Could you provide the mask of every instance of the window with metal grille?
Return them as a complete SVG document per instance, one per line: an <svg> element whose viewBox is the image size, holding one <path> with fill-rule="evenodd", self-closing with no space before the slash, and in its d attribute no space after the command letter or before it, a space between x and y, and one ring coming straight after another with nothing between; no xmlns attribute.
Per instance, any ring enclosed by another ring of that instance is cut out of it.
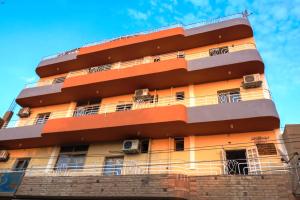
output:
<svg viewBox="0 0 300 200"><path fill-rule="evenodd" d="M277 155L277 153L276 148L274 143L258 143L260 144L256 144L259 155Z"/></svg>
<svg viewBox="0 0 300 200"><path fill-rule="evenodd" d="M55 167L56 170L73 169L82 169L84 165L85 160L89 145L76 145L74 146L62 146L60 150L60 153L57 160Z"/></svg>
<svg viewBox="0 0 300 200"><path fill-rule="evenodd" d="M116 106L116 110L117 112L122 111L131 110L133 105L134 104L120 104Z"/></svg>
<svg viewBox="0 0 300 200"><path fill-rule="evenodd" d="M35 122L35 124L42 124L46 123L49 118L51 113L49 112L47 113L41 113L37 115Z"/></svg>
<svg viewBox="0 0 300 200"><path fill-rule="evenodd" d="M107 64L105 65L97 66L89 68L89 73L94 73L104 71L109 70L113 67L112 66L111 64Z"/></svg>
<svg viewBox="0 0 300 200"><path fill-rule="evenodd" d="M184 151L184 137L176 137L178 138L174 138L175 146L175 151Z"/></svg>
<svg viewBox="0 0 300 200"><path fill-rule="evenodd" d="M141 146L140 147L141 153L148 153L149 147L149 139L143 139L139 142L141 142Z"/></svg>
<svg viewBox="0 0 300 200"><path fill-rule="evenodd" d="M176 92L176 100L179 101L186 99L185 98L185 93L183 92Z"/></svg>
<svg viewBox="0 0 300 200"><path fill-rule="evenodd" d="M159 62L161 60L159 56L157 58L156 56L153 60L153 62Z"/></svg>
<svg viewBox="0 0 300 200"><path fill-rule="evenodd" d="M105 159L105 163L103 171L103 175L107 175L105 176L112 175L122 175L122 171L124 159L124 157L108 157Z"/></svg>
<svg viewBox="0 0 300 200"><path fill-rule="evenodd" d="M225 90L216 92L218 93L218 102L221 103L229 103L240 102L241 100L240 90L238 89L232 89L228 90Z"/></svg>
<svg viewBox="0 0 300 200"><path fill-rule="evenodd" d="M101 100L99 99L91 99L93 100L81 101L77 102L77 104L73 114L74 117L77 117L87 115L91 115L98 114L100 108L100 104Z"/></svg>
<svg viewBox="0 0 300 200"><path fill-rule="evenodd" d="M225 47L221 47L209 49L209 54L210 56L214 56L224 54L229 53L229 49L228 46L223 46Z"/></svg>
<svg viewBox="0 0 300 200"><path fill-rule="evenodd" d="M65 76L63 77L59 77L54 79L52 83L53 84L63 83L65 81L66 77Z"/></svg>
<svg viewBox="0 0 300 200"><path fill-rule="evenodd" d="M30 160L30 158L18 158L15 163L13 169L13 171L25 171L27 168L29 164Z"/></svg>

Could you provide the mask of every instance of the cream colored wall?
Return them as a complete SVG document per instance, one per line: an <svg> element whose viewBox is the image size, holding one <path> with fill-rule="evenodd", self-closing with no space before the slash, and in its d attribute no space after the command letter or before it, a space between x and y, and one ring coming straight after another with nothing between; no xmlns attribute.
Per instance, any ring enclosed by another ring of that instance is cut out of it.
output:
<svg viewBox="0 0 300 200"><path fill-rule="evenodd" d="M209 105L218 103L218 99L217 92L223 90L239 88L241 92L241 96L242 100L249 100L265 98L270 98L267 88L267 83L264 74L261 74L260 77L263 82L263 86L260 88L248 89L244 89L240 86L243 80L242 78L216 82L180 87L165 89L164 90L150 91L150 94L154 95L158 94L158 103L155 104L155 106L165 106L176 103L176 104L181 103L190 106ZM40 113L51 112L50 118L55 118L68 117L72 116L73 111L76 106L76 102L71 102L71 103L42 107L32 108L30 118L26 118L20 119L18 126L26 125L30 125L34 123L36 116ZM106 98L102 99L99 113L114 112L117 104L128 103L132 103L133 99L132 100L133 94L127 94L129 95L118 96ZM131 109L137 109L154 106L154 104L147 104L135 103ZM176 101L175 96L176 92L182 92L182 90L185 94L185 101ZM191 94L191 88L193 88L193 92ZM189 99L192 95L193 99ZM194 104L190 102L193 100Z"/></svg>
<svg viewBox="0 0 300 200"><path fill-rule="evenodd" d="M152 173L159 173L170 170L173 172L184 172L207 175L213 173L221 173L224 169L223 162L220 160L225 160L223 152L226 150L237 150L253 148L255 147L255 142L253 138L261 136L268 137L268 142L276 144L277 149L281 147L276 140L277 134L277 130L272 131L224 134L218 135L194 136L185 137L185 151L174 151L175 144L174 142L174 138L156 139L151 140L149 149L152 150L148 153L127 155L122 152L122 141L90 144L85 162L85 167L97 167L98 173L102 173L103 169L101 168L105 163L105 157L124 157L124 164L133 166L136 164L144 164L148 163L153 166L149 171ZM0 162L0 169L11 169L14 165L16 158L21 158L30 157L31 159L29 167L41 167L50 170L55 166L56 160L59 153L59 147L48 147L46 148L25 149L15 150L10 150L10 159L6 162ZM268 166L274 166L275 165L282 166L279 154L278 155L268 156L260 156L260 164L264 170L268 169ZM190 137L194 137L195 145L193 149L190 145ZM195 161L191 155L192 151L194 153ZM37 173L34 175L44 175L41 173ZM194 162L193 164L188 162Z"/></svg>
<svg viewBox="0 0 300 200"><path fill-rule="evenodd" d="M47 147L43 148L23 149L13 150L9 150L10 159L6 162L0 162L0 169L12 169L15 163L18 158L31 158L28 168L37 167L46 167L47 165L52 152L53 147Z"/></svg>
<svg viewBox="0 0 300 200"><path fill-rule="evenodd" d="M189 60L196 59L201 57L205 57L209 56L208 50L212 48L227 46L229 47L229 51L232 52L250 48L251 49L256 48L255 46L255 42L253 36L248 38L215 44L191 49L185 50L186 59ZM148 63L152 60L151 57L147 56L146 57L129 61L123 62L113 63L113 65L112 69L124 68L132 66L137 64ZM52 82L55 78L59 77L66 76L69 74L67 73L63 73L65 74L61 74L42 78L39 80L37 85L41 86ZM177 52L172 52L174 53L171 53L160 55L161 60L165 60L173 58L175 54L175 59L176 57ZM80 75L85 75L87 72L83 70L80 70L73 73Z"/></svg>
<svg viewBox="0 0 300 200"><path fill-rule="evenodd" d="M32 125L35 121L36 118L38 114L43 113L51 112L52 113L60 113L61 111L65 111L72 110L75 108L76 104L72 103L68 103L66 104L62 104L49 106L41 107L32 108L31 110L31 114L29 118L20 118L19 122L18 120L18 124L19 126L28 125ZM52 118L54 118L53 116ZM51 119L51 116L50 117Z"/></svg>
<svg viewBox="0 0 300 200"><path fill-rule="evenodd" d="M64 74L60 74L52 76L41 78L39 80L37 84L39 86L47 85L52 83L54 79L60 77L64 77L65 75L65 77L69 74L67 73L62 73Z"/></svg>
<svg viewBox="0 0 300 200"><path fill-rule="evenodd" d="M185 57L187 60L191 60L203 57L208 57L209 55L209 49L220 47L227 46L229 47L229 51L232 52L247 49L254 49L256 48L254 38L252 37L248 38L242 39L241 40L237 40L221 43L210 45L202 47L195 48L187 50L185 50Z"/></svg>

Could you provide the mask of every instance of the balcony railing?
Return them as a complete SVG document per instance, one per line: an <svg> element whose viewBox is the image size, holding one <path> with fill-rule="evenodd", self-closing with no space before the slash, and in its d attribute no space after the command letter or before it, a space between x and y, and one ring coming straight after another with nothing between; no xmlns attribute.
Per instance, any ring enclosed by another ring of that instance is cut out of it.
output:
<svg viewBox="0 0 300 200"><path fill-rule="evenodd" d="M92 73L98 73L109 70L115 70L127 68L142 64L152 63L156 61L162 61L179 58L184 58L187 60L191 60L208 57L211 56L210 53L209 49L206 49L208 50L190 53L188 51L184 52L183 51L153 56L150 56L142 58L124 62L119 62L115 63L92 67L80 70L73 71L68 73L67 78L86 75ZM252 49L256 49L256 47L254 43L247 43L245 44L232 45L228 46L227 45L228 51L224 52L220 52L220 54L222 54L235 52L243 50ZM29 88L36 87L55 84L52 80L42 80L40 81L28 84L24 87Z"/></svg>
<svg viewBox="0 0 300 200"><path fill-rule="evenodd" d="M127 38L148 34L160 31L178 27L181 27L185 29L189 29L206 25L213 24L221 22L232 19L241 18L245 18L248 16L247 11L244 12L235 14L227 16L204 21L185 25L179 23L167 26L162 27L157 29L152 29L148 31L139 32L128 35L125 35L109 39L105 39L100 41L87 44L82 47L87 47L102 44L104 43ZM77 49L73 50L72 50L64 52L49 56L43 58L42 61L50 59L55 58L68 54L73 53L77 53Z"/></svg>
<svg viewBox="0 0 300 200"><path fill-rule="evenodd" d="M184 105L188 107L201 106L218 104L225 103L236 103L241 101L245 101L259 99L271 99L271 96L269 90L263 89L250 89L252 90L242 91L240 93L228 94L224 97L224 94L216 94L201 96L192 97L179 99L174 96L158 96L157 98L155 93L151 98L140 101L122 101L114 103L106 103L96 104L80 107L74 109L64 110L58 110L51 112L49 119L65 118L72 117L78 117L86 115L106 114L123 111L144 109L164 106L179 105ZM10 128L24 126L34 125L36 122L36 117L31 117L13 121L12 121L3 128Z"/></svg>
<svg viewBox="0 0 300 200"><path fill-rule="evenodd" d="M161 174L178 174L190 176L224 175L255 175L281 173L288 173L290 169L289 165L282 162L278 156L274 156L270 157L258 157L254 159L217 160L205 161L199 161L193 162L181 160L173 160L171 163L163 160L159 161L146 162L140 161L125 161L121 164L116 164L102 165L98 163L96 164L89 164L82 166L82 164L77 165L76 163L70 164L66 164L62 166L54 167L34 165L26 169L25 176L89 176L87 175L96 176L109 176L132 175ZM4 172L15 172L10 170L1 170Z"/></svg>

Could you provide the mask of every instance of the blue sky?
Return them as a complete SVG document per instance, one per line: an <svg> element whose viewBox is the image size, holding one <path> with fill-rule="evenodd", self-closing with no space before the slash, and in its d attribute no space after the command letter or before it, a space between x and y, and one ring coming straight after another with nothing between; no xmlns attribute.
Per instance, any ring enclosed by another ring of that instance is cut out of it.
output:
<svg viewBox="0 0 300 200"><path fill-rule="evenodd" d="M248 1L244 0L156 0L116 0L112 1L94 0L0 0L0 80L2 88L0 99L0 114L4 113L11 101L15 98L26 83L38 80L34 70L42 57L81 46L88 43L122 35L156 28L170 24L179 23L192 23L237 13L247 8L252 14L250 20L253 27L258 48L266 65L266 73L275 103L281 118L281 125L288 123L300 123L300 55L300 0L279 1L267 0Z"/></svg>

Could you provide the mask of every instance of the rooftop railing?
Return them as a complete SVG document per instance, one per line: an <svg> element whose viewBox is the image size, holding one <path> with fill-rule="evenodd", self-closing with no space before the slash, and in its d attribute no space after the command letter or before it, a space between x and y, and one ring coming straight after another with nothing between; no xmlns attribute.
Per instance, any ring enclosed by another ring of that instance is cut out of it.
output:
<svg viewBox="0 0 300 200"><path fill-rule="evenodd" d="M179 58L184 58L187 60L191 60L208 57L211 56L208 49L203 51L195 52L191 53L182 51L169 53L160 55L144 57L144 58L137 59L124 62L119 62L115 63L92 67L80 70L72 71L68 73L67 78L86 75L92 73L96 73L105 71L110 70L116 70L133 67L137 65L156 62L162 61ZM227 52L227 48L225 52L220 52L220 54L230 53L249 49L256 49L256 47L254 43L246 43L244 44L232 45L228 46L228 50ZM50 85L54 84L52 80L42 80L40 81L28 84L24 87L27 88L38 87L43 86Z"/></svg>
<svg viewBox="0 0 300 200"><path fill-rule="evenodd" d="M186 24L179 23L170 25L155 29L152 29L147 31L139 32L127 35L119 36L114 38L106 39L97 42L89 43L83 46L83 47L87 47L101 44L117 40L124 39L137 36L142 35L148 34L160 31L178 27L181 27L185 29L189 29L197 27L205 26L206 25L213 24L225 21L232 19L241 18L247 18L248 14L246 10L244 12L217 18L214 19L206 20L200 22L184 25ZM68 54L73 53L77 53L77 49L73 50L72 50L60 53L42 58L42 61L54 58Z"/></svg>
<svg viewBox="0 0 300 200"><path fill-rule="evenodd" d="M242 101L246 101L258 99L271 99L270 91L265 89L259 88L261 89L252 89L232 94L228 93L222 94L216 94L184 98L185 97L168 96L158 96L153 92L149 94L153 94L149 98L142 101L137 101L131 100L112 103L104 103L78 107L74 109L64 110L60 110L52 111L49 118L50 119L77 117L88 115L94 115L101 114L105 115L111 113L124 111L144 109L158 107L176 105L183 105L189 107L211 105L225 103L236 103ZM24 118L16 121L12 121L3 128L11 128L16 127L27 126L36 124L36 119L35 115L34 117ZM42 122L46 123L46 120Z"/></svg>

